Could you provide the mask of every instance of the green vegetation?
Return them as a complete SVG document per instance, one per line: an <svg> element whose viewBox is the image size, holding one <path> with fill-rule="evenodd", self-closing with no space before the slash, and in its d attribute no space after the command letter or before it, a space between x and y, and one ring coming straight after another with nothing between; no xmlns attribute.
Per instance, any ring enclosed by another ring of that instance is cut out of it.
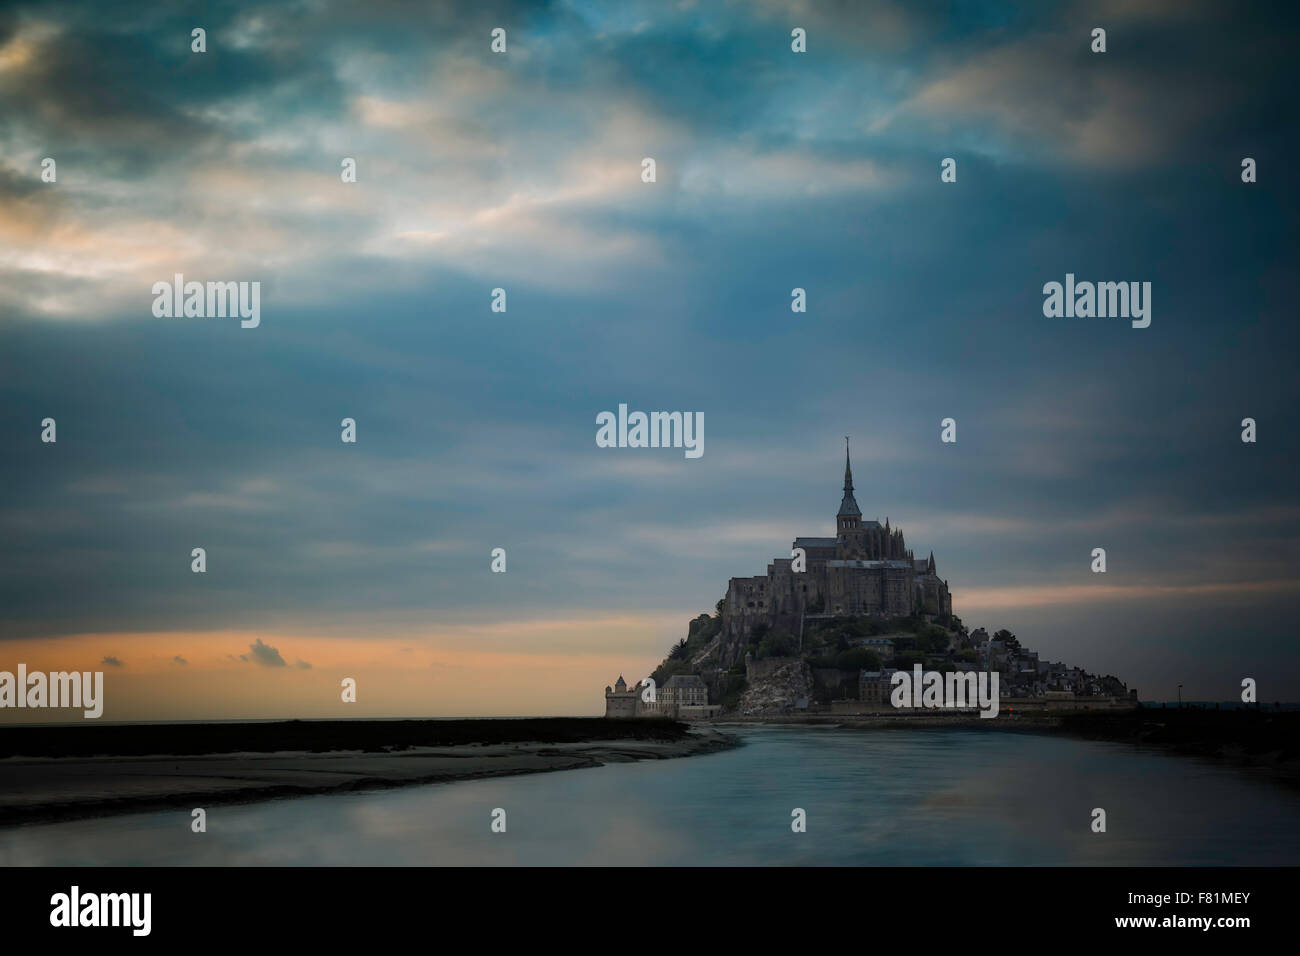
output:
<svg viewBox="0 0 1300 956"><path fill-rule="evenodd" d="M758 660L773 657L787 657L795 655L798 651L798 637L782 632L767 632L759 642L755 656Z"/></svg>
<svg viewBox="0 0 1300 956"><path fill-rule="evenodd" d="M914 665L919 663L923 665L926 663L926 655L915 652L898 652L891 663L892 667L902 670L910 670Z"/></svg>
<svg viewBox="0 0 1300 956"><path fill-rule="evenodd" d="M657 686L662 686L671 676L693 674L692 661L709 646L721 631L722 625L722 616L725 606L725 597L716 603L714 615L702 614L691 620L688 626L688 636L673 645L664 661L650 674Z"/></svg>
<svg viewBox="0 0 1300 956"><path fill-rule="evenodd" d="M1009 649L1020 650L1020 644L1016 636L1010 630L1002 629L995 632L992 636L992 640L1003 642Z"/></svg>
<svg viewBox="0 0 1300 956"><path fill-rule="evenodd" d="M692 666L689 661L683 660L671 661L664 660L650 675L657 686L662 686L670 677L681 675L688 675L693 673Z"/></svg>
<svg viewBox="0 0 1300 956"><path fill-rule="evenodd" d="M949 637L948 633L944 628L928 624L918 630L916 638L917 649L929 654L944 654L948 651Z"/></svg>
<svg viewBox="0 0 1300 956"><path fill-rule="evenodd" d="M844 670L879 670L883 664L877 652L868 648L858 647L849 649L838 654L834 660L834 666Z"/></svg>
<svg viewBox="0 0 1300 956"><path fill-rule="evenodd" d="M919 617L898 617L885 619L866 616L844 616L811 622L805 632L803 650L813 666L847 669L879 669L883 661L877 651L857 645L866 638L887 637L893 641L895 654L905 661L925 661L930 655L947 655L951 634L947 628L926 622ZM892 666L901 666L895 660Z"/></svg>
<svg viewBox="0 0 1300 956"><path fill-rule="evenodd" d="M727 672L722 678L719 689L721 705L727 710L732 711L738 708L740 698L748 686L744 665L741 665Z"/></svg>

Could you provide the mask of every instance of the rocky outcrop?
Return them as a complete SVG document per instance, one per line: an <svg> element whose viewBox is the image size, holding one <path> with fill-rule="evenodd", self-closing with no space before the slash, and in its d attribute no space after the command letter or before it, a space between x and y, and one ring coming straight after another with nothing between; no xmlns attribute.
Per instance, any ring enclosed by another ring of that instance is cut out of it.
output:
<svg viewBox="0 0 1300 956"><path fill-rule="evenodd" d="M761 677L751 678L749 685L741 697L737 709L740 716L753 716L787 714L795 711L800 700L812 699L813 683L811 670L804 661L797 660L783 664Z"/></svg>

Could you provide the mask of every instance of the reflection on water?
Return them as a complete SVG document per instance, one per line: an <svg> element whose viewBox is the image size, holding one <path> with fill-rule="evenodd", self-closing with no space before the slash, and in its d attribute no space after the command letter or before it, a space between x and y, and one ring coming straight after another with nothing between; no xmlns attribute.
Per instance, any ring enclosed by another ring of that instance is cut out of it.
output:
<svg viewBox="0 0 1300 956"><path fill-rule="evenodd" d="M0 865L419 865L434 864L817 865L1283 865L1300 863L1300 795L1215 765L1142 752L1121 745L1032 735L960 730L861 732L823 728L761 727L740 729L746 747L706 756L402 789L209 808L207 834L191 833L189 811L160 812L0 831ZM1107 810L1108 833L1090 832L1092 808ZM490 833L492 809L507 811L508 833ZM791 809L807 811L807 833L791 832Z"/></svg>

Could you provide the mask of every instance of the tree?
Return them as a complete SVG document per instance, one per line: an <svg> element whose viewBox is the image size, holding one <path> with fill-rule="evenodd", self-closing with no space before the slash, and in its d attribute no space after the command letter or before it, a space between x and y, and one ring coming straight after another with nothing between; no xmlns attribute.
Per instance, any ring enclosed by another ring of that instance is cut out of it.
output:
<svg viewBox="0 0 1300 956"><path fill-rule="evenodd" d="M797 638L793 635L781 632L773 632L765 635L759 643L757 657L761 659L765 658L790 656L797 652L798 646Z"/></svg>
<svg viewBox="0 0 1300 956"><path fill-rule="evenodd" d="M942 628L933 626L926 626L917 634L917 647L930 654L937 654L946 652L948 645L948 632Z"/></svg>
<svg viewBox="0 0 1300 956"><path fill-rule="evenodd" d="M848 670L880 670L881 662L879 655L873 650L862 647L850 649L839 654L836 659L836 666L841 669Z"/></svg>

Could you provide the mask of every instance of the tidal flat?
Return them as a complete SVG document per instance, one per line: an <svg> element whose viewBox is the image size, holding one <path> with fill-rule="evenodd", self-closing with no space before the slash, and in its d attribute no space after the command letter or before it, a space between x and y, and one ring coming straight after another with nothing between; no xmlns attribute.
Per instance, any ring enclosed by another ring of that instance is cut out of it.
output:
<svg viewBox="0 0 1300 956"><path fill-rule="evenodd" d="M690 756L735 746L737 739L715 728L693 727L670 720L609 721L602 718L523 718L515 719L443 720L290 721L261 723L113 725L58 727L11 727L0 730L0 826L353 791L602 766L608 763Z"/></svg>

